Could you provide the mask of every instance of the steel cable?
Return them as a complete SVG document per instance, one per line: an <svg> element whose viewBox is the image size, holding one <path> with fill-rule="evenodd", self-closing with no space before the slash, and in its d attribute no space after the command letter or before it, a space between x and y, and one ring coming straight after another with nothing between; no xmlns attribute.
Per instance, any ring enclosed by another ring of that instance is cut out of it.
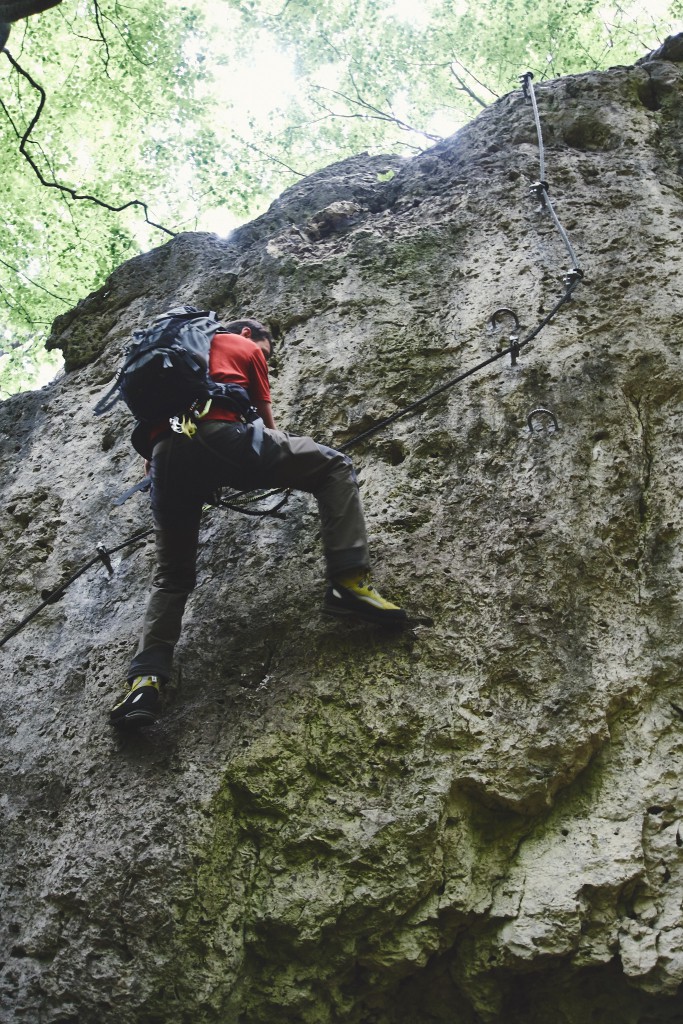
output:
<svg viewBox="0 0 683 1024"><path fill-rule="evenodd" d="M516 339L507 347L453 378L339 446L339 451L346 451L383 430L401 418L408 415L491 364L508 355L515 359L519 351L533 340L571 298L574 291L583 278L583 273L565 230L562 226L550 200L545 175L545 155L539 113L532 82L533 74L528 71L521 79L525 96L531 99L538 139L540 167L540 181L532 189L539 192L544 205L554 222L572 260L572 269L565 277L565 292L550 311L530 333L520 341ZM111 555L154 533L152 528L137 533L112 549L108 549L102 544L98 545L98 553L51 593L17 625L0 639L0 648L34 618L47 604L54 603L72 583L99 561L103 562L109 573L114 573L109 560ZM280 511L292 493L288 490L276 505L267 510L252 510L247 506L283 493L282 488L265 492L251 492L240 501L219 499L208 508L218 507L248 515L263 517L282 517Z"/></svg>
<svg viewBox="0 0 683 1024"><path fill-rule="evenodd" d="M580 270L578 261L568 236L559 219L550 198L548 188L545 171L545 153L538 105L532 80L534 76L532 72L527 72L520 77L525 97L531 100L538 141L539 155L539 181L532 189L538 193L542 203L552 218L569 254L573 269Z"/></svg>

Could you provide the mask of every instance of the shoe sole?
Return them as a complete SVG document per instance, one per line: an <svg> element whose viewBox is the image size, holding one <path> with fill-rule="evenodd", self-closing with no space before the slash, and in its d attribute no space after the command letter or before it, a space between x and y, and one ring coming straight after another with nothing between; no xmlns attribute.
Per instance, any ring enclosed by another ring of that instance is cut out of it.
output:
<svg viewBox="0 0 683 1024"><path fill-rule="evenodd" d="M132 711L118 718L109 720L114 727L122 727L137 728L150 726L156 723L157 719L156 715L148 711L141 710L137 711Z"/></svg>
<svg viewBox="0 0 683 1024"><path fill-rule="evenodd" d="M375 612L370 609L357 610L344 607L339 607L323 605L322 610L323 614L335 617L345 618L352 617L364 622L368 622L376 625L395 626L404 625L408 622L405 613L399 615L379 611Z"/></svg>

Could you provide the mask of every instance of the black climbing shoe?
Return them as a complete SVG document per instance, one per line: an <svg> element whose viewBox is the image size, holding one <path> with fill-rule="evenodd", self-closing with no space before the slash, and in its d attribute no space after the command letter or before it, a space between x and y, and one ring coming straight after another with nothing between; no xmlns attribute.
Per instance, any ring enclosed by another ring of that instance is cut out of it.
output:
<svg viewBox="0 0 683 1024"><path fill-rule="evenodd" d="M363 570L348 576L339 578L330 584L324 597L323 612L330 615L345 616L353 615L366 621L390 625L404 625L407 620L406 611L382 597L373 587L367 577L367 573Z"/></svg>
<svg viewBox="0 0 683 1024"><path fill-rule="evenodd" d="M136 728L148 726L155 723L159 714L161 703L159 691L161 680L156 676L147 675L136 677L132 682L130 688L123 700L116 704L109 712L110 723L116 727Z"/></svg>

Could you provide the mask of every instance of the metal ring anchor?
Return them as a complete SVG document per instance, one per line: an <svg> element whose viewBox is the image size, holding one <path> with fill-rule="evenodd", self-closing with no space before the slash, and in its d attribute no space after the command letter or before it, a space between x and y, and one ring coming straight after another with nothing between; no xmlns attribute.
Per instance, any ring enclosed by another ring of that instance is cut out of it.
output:
<svg viewBox="0 0 683 1024"><path fill-rule="evenodd" d="M534 418L541 416L549 416L551 419L554 426L554 431L560 430L557 419L555 415L551 410L544 408L537 408L530 413L527 419L529 429L532 434L542 432L540 431L535 431L533 424ZM546 433L547 431L547 424L546 426Z"/></svg>
<svg viewBox="0 0 683 1024"><path fill-rule="evenodd" d="M505 316L511 317L514 322L514 330L518 331L520 326L517 314L511 309L507 307L502 307L494 311L490 318L489 323L490 327L493 328L497 327L500 323L501 319Z"/></svg>
<svg viewBox="0 0 683 1024"><path fill-rule="evenodd" d="M509 338L510 346L511 366L516 366L520 349L518 332L520 327L519 320L516 313L508 307L501 307L493 312L489 320L489 326L493 331L498 326L503 318L508 317L513 319L514 329Z"/></svg>

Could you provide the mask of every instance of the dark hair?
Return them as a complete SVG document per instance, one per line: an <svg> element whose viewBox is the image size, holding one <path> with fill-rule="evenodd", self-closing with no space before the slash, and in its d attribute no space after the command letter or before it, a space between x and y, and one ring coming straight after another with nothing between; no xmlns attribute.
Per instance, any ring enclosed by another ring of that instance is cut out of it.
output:
<svg viewBox="0 0 683 1024"><path fill-rule="evenodd" d="M272 333L260 322L251 318L244 318L227 323L223 325L225 330L229 333L240 334L245 327L251 329L252 337L256 340L260 340L267 339L270 343L271 351L274 345Z"/></svg>

